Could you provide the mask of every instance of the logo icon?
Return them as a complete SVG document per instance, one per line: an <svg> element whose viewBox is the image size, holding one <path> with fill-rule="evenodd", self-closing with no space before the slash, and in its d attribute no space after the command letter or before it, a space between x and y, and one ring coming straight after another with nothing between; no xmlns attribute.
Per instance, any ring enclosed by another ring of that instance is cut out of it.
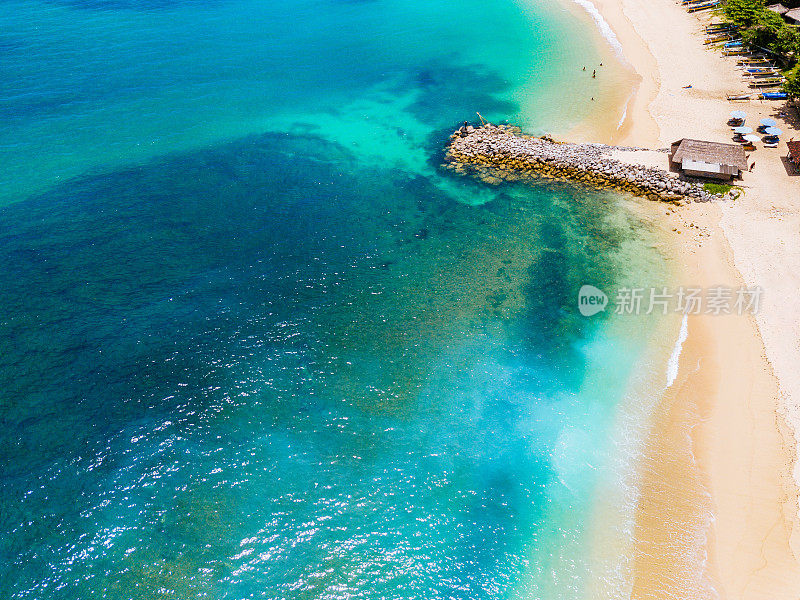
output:
<svg viewBox="0 0 800 600"><path fill-rule="evenodd" d="M602 311L604 311L608 303L608 297L603 291L592 285L583 285L580 289L578 295L578 306L580 314L586 317L590 317Z"/></svg>

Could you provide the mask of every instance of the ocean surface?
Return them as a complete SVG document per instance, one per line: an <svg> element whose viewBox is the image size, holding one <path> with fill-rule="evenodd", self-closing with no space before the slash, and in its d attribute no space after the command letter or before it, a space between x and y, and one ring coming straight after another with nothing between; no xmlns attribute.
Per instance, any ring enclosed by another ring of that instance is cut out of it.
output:
<svg viewBox="0 0 800 600"><path fill-rule="evenodd" d="M651 405L665 384L666 366L647 357L659 319L602 313L587 319L576 311L579 287L662 284L668 270L650 232L620 197L559 183L489 186L450 176L438 167L448 133L466 119L511 120L534 132L567 131L591 114L592 102L624 79L609 67L594 81L580 67L598 68L602 51L590 20L550 2L409 0L3 0L0 24L0 599L415 598L438 599L618 597L628 583L636 457Z"/></svg>

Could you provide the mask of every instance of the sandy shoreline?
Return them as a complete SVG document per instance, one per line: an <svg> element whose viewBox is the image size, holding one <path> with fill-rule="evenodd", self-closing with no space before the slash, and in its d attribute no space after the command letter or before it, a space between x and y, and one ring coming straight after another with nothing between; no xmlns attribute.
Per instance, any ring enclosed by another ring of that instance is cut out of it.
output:
<svg viewBox="0 0 800 600"><path fill-rule="evenodd" d="M783 142L778 150L760 148L750 156L756 167L743 177L744 198L724 204L692 204L673 211L654 206L645 210L661 211L665 255L673 258L680 284L701 287L755 285L764 288L762 308L756 316L691 316L677 378L658 408L643 462L641 497L636 517L632 598L782 598L796 600L800 584L800 521L798 517L798 487L792 472L799 463L793 425L800 428L800 307L793 298L800 285L800 177L790 176L782 159L787 154ZM724 95L746 91L734 61L702 45L701 18L688 14L670 0L592 0L622 46L626 61L641 78L636 95L631 99L623 128L613 138L598 140L656 148L684 137L730 142L727 114L735 108L747 111L750 123L768 115L779 120L788 140L797 129L779 115L782 103L728 103ZM579 129L571 137L590 142Z"/></svg>

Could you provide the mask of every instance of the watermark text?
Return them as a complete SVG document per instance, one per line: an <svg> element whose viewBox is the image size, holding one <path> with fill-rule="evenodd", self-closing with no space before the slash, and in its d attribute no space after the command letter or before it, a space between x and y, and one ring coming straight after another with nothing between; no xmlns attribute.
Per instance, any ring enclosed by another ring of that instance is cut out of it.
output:
<svg viewBox="0 0 800 600"><path fill-rule="evenodd" d="M675 288L661 287L620 287L610 297L597 287L590 285L582 285L578 295L578 309L581 314L588 317L607 310L617 315L664 314L675 313L695 315L705 314L718 316L731 315L758 314L763 294L762 288L758 286L751 287L743 286L736 288L725 286L717 286L704 288L683 286Z"/></svg>

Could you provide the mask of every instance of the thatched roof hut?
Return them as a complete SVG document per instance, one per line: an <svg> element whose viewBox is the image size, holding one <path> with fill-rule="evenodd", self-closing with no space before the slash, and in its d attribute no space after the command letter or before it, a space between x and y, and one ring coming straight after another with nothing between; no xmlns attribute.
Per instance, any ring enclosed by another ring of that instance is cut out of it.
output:
<svg viewBox="0 0 800 600"><path fill-rule="evenodd" d="M748 170L747 159L744 149L740 145L705 141L690 139L683 139L672 143L670 161L681 168L688 175L718 179L728 179L738 176L740 172Z"/></svg>
<svg viewBox="0 0 800 600"><path fill-rule="evenodd" d="M787 11L783 16L786 19L794 22L800 24L800 8L796 8Z"/></svg>
<svg viewBox="0 0 800 600"><path fill-rule="evenodd" d="M774 4L767 6L767 9L776 13L782 16L786 14L790 9L779 3L778 4Z"/></svg>

